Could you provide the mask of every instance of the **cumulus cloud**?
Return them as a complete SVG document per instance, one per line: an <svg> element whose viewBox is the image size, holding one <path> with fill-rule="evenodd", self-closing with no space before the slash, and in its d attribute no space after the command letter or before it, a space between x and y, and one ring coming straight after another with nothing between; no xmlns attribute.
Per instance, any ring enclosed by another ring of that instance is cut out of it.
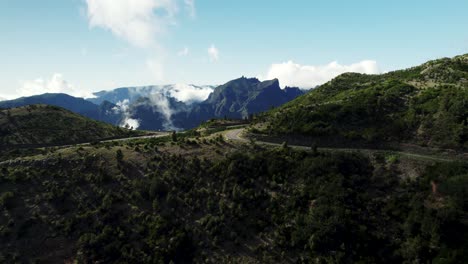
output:
<svg viewBox="0 0 468 264"><path fill-rule="evenodd" d="M209 86L198 86L183 84L176 84L169 92L170 96L173 97L179 101L181 101L186 103L197 102L205 101L213 90L213 87Z"/></svg>
<svg viewBox="0 0 468 264"><path fill-rule="evenodd" d="M349 72L353 72L369 74L376 74L380 73L378 66L376 61L369 60L365 60L349 65L342 65L335 61L325 65L319 65L315 66L311 65L303 65L297 64L291 61L271 65L265 77L260 79L271 79L278 78L282 86L296 86L302 88L311 88L324 83L343 73Z"/></svg>
<svg viewBox="0 0 468 264"><path fill-rule="evenodd" d="M146 64L150 72L154 76L156 81L162 80L164 61L165 56L167 55L161 42L164 34L169 30L170 26L176 24L180 7L185 8L190 16L195 17L195 0L85 0L88 21L91 28L98 27L108 30L117 37L126 41L132 45L144 49L151 54ZM188 51L183 54L189 54Z"/></svg>
<svg viewBox="0 0 468 264"><path fill-rule="evenodd" d="M132 44L139 47L150 47L156 44L156 40L159 35L165 32L168 26L174 23L173 17L178 11L177 0L86 0L87 6L87 12L89 23L91 27L100 27L109 30L115 35L126 40Z"/></svg>
<svg viewBox="0 0 468 264"><path fill-rule="evenodd" d="M94 97L91 92L76 88L76 87L64 80L62 74L58 73L54 73L50 79L39 78L35 80L22 82L22 86L16 91L19 96L29 96L42 94L47 93L65 93L77 97L89 98Z"/></svg>
<svg viewBox="0 0 468 264"><path fill-rule="evenodd" d="M211 61L218 61L219 59L219 51L214 45L213 43L208 49L208 54Z"/></svg>
<svg viewBox="0 0 468 264"><path fill-rule="evenodd" d="M185 47L176 54L180 57L188 56L187 55L189 54L189 50L188 47Z"/></svg>

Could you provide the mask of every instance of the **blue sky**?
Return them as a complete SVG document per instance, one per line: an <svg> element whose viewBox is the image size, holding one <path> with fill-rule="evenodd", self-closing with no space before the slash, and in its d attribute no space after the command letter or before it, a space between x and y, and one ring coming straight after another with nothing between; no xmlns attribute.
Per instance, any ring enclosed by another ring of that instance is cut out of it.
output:
<svg viewBox="0 0 468 264"><path fill-rule="evenodd" d="M343 71L353 71L373 73L409 67L431 59L454 56L468 52L468 1L399 1L347 1L329 0L325 1L301 0L282 1L250 0L223 1L217 0L43 0L0 0L0 56L1 60L0 97L12 97L50 91L65 91L79 95L95 91L123 86L172 83L220 84L243 75L264 78L278 77L283 85L296 85L308 88L320 83ZM130 28L129 21L138 22ZM90 10L93 5L98 7L94 12Z"/></svg>

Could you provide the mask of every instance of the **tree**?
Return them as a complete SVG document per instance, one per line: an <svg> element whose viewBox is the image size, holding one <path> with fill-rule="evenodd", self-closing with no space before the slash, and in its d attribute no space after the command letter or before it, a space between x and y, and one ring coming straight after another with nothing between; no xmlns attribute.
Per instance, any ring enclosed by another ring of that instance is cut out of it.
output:
<svg viewBox="0 0 468 264"><path fill-rule="evenodd" d="M173 131L171 137L173 142L176 142L177 140L177 136L176 131Z"/></svg>
<svg viewBox="0 0 468 264"><path fill-rule="evenodd" d="M311 150L313 154L316 154L318 151L318 147L316 142L314 142L316 141L312 142L311 146Z"/></svg>
<svg viewBox="0 0 468 264"><path fill-rule="evenodd" d="M124 156L122 151L119 149L116 151L116 158L119 163L122 162Z"/></svg>

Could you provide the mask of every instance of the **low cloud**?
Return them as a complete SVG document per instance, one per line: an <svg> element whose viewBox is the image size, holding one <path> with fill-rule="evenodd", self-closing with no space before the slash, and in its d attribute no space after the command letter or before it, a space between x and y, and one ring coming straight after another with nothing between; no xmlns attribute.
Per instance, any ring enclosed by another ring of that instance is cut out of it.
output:
<svg viewBox="0 0 468 264"><path fill-rule="evenodd" d="M219 60L219 51L213 44L208 48L207 52L208 50L208 55L210 59L210 60L214 62Z"/></svg>
<svg viewBox="0 0 468 264"><path fill-rule="evenodd" d="M186 103L199 102L206 100L210 94L213 90L213 88L209 86L198 86L183 84L176 84L169 92L170 96L171 96L178 100Z"/></svg>
<svg viewBox="0 0 468 264"><path fill-rule="evenodd" d="M17 91L18 96L29 96L42 94L47 93L65 93L76 97L89 98L94 97L91 92L76 88L75 86L66 81L60 73L54 73L50 79L39 78L35 80L29 81L24 81L21 86Z"/></svg>
<svg viewBox="0 0 468 264"><path fill-rule="evenodd" d="M164 130L180 130L179 128L175 127L172 121L172 115L174 114L174 110L171 107L171 105L168 98L164 95L160 93L153 93L148 96L148 98L150 101L150 106L152 107L153 111L153 112L157 112L162 114L165 120L162 125L163 125Z"/></svg>
<svg viewBox="0 0 468 264"><path fill-rule="evenodd" d="M122 120L119 125L122 127L127 127L133 129L137 129L140 125L140 121L141 120L132 118L132 113L130 107L130 103L128 99L125 99L125 100L117 102L115 107L111 110L113 110L115 114L121 114L122 116Z"/></svg>
<svg viewBox="0 0 468 264"><path fill-rule="evenodd" d="M278 78L282 86L293 86L306 89L315 87L315 86L323 84L328 81L341 74L348 72L352 72L370 74L376 74L380 73L378 66L376 61L369 60L365 60L349 65L342 65L335 61L325 65L303 65L297 64L292 61L276 64L272 64L264 78L261 75L260 79L271 79Z"/></svg>

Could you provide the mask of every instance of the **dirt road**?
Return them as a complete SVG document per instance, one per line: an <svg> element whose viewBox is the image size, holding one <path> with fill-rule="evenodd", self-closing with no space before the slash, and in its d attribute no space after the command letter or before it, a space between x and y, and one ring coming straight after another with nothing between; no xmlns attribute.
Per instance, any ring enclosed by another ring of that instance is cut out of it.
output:
<svg viewBox="0 0 468 264"><path fill-rule="evenodd" d="M423 160L434 161L446 162L458 160L467 161L464 159L456 159L448 157L443 157L431 155L409 152L391 150L377 149L346 148L318 148L319 151L338 152L358 152L367 154L371 154L380 152L384 152L410 158ZM246 128L242 128L240 129L236 129L225 131L224 135L227 140L243 142L247 142L250 141L242 136ZM268 142L262 141L256 141L257 144L267 145L274 146L281 146L281 144L277 143ZM295 149L310 150L310 147L297 145L290 145L288 146Z"/></svg>

